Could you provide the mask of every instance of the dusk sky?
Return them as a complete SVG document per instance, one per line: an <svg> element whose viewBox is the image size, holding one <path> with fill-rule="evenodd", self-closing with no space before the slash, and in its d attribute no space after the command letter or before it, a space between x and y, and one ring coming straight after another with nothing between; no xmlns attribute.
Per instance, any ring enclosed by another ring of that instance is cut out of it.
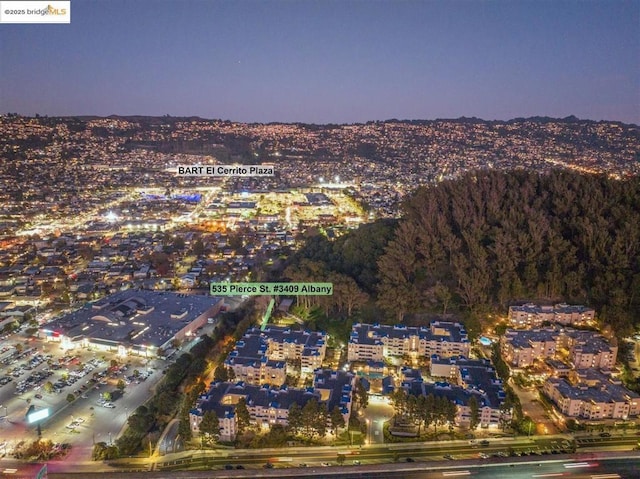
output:
<svg viewBox="0 0 640 479"><path fill-rule="evenodd" d="M295 0L169 1L71 0L71 25L0 25L0 111L32 115L149 115L196 116L252 122L352 123L372 120L456 118L462 116L504 120L518 117L543 116L614 120L640 124L640 0L624 1L520 1L361 1Z"/></svg>

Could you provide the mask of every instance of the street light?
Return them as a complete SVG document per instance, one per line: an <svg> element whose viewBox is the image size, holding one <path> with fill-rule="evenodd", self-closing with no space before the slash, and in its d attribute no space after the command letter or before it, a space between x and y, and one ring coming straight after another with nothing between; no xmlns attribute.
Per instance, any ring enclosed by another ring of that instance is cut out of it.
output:
<svg viewBox="0 0 640 479"><path fill-rule="evenodd" d="M370 429L370 421L367 417L366 421L367 427L367 444L370 444L371 440Z"/></svg>

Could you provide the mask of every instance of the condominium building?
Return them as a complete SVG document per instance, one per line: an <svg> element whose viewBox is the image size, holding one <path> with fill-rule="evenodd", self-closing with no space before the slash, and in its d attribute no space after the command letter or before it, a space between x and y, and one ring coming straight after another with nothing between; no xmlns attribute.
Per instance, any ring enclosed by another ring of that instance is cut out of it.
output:
<svg viewBox="0 0 640 479"><path fill-rule="evenodd" d="M435 354L442 357L459 356L468 356L470 344L467 334L463 326L459 323L435 321L428 328L422 327L409 327L402 325L387 325L358 323L353 326L348 345L348 361L382 361L385 357L396 356L429 357Z"/></svg>
<svg viewBox="0 0 640 479"><path fill-rule="evenodd" d="M214 382L207 393L203 394L198 400L195 408L190 411L190 425L194 433L198 430L205 412L212 411L217 415L220 430L219 439L223 441L233 441L238 433L235 406L241 398L245 399L250 418L251 425L260 429L267 430L275 424L287 425L289 408L295 403L302 408L309 400L314 399L326 405L329 412L338 407L348 425L351 410L351 403L355 377L352 373L340 371L318 370L314 373L314 386L303 389L250 384L243 382L234 383L228 382Z"/></svg>
<svg viewBox="0 0 640 479"><path fill-rule="evenodd" d="M529 303L528 304L510 307L508 318L511 325L516 328L538 328L542 326L544 322L555 323L571 326L583 326L588 324L594 320L595 316L595 310L581 305L570 305L563 303L552 306L545 306Z"/></svg>
<svg viewBox="0 0 640 479"><path fill-rule="evenodd" d="M548 378L543 387L543 391L558 407L561 412L568 417L583 418L591 420L608 419L624 419L637 416L640 412L640 396L624 387L620 382L616 382L607 376L591 383L581 382L574 384L563 378Z"/></svg>
<svg viewBox="0 0 640 479"><path fill-rule="evenodd" d="M557 330L549 328L544 329L524 330L507 330L501 340L501 346L502 356L509 365L521 368L532 366L536 360L543 360L546 358L552 358L555 356L559 341L559 335Z"/></svg>
<svg viewBox="0 0 640 479"><path fill-rule="evenodd" d="M225 365L233 370L238 380L253 384L269 384L277 386L284 384L287 372L293 362L300 361L300 373L305 374L312 374L315 369L321 368L325 355L326 347L325 334L321 332L315 332L304 330L298 331L285 327L269 325L263 332L258 328L249 329L245 334L236 344L234 349L225 360Z"/></svg>
<svg viewBox="0 0 640 479"><path fill-rule="evenodd" d="M568 359L572 367L578 369L588 368L609 369L613 368L616 362L618 347L608 341L598 333L591 331L582 331L569 328L546 328L530 330L507 330L501 340L501 348L503 357L509 365L519 368L530 367L534 362L556 357L558 350L566 350L568 354Z"/></svg>
<svg viewBox="0 0 640 479"><path fill-rule="evenodd" d="M573 330L566 333L566 341L569 348L569 359L575 369L585 369L589 368L604 369L613 369L616 363L618 347L606 340L603 336L595 334L589 331L579 331Z"/></svg>
<svg viewBox="0 0 640 479"><path fill-rule="evenodd" d="M430 373L432 377L440 377L446 380L429 383L425 382L417 370L403 371L404 379L402 385L409 393L416 395L430 395L445 397L457 405L456 426L468 426L471 418L471 411L469 405L470 398L475 396L479 409L479 425L484 428L497 427L511 419L511 411L502 407L506 396L502 382L497 376L494 369L488 360L472 360L462 357L442 358L435 356L431 359Z"/></svg>

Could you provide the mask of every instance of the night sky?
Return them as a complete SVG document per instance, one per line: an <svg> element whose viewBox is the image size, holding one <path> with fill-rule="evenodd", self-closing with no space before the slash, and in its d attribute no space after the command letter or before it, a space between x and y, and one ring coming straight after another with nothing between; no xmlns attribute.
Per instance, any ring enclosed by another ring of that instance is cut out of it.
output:
<svg viewBox="0 0 640 479"><path fill-rule="evenodd" d="M429 119L474 116L489 120L540 115L640 123L640 0L436 1L317 1L93 0L72 0L70 25L0 25L0 111L34 115L149 115L196 116L251 122L347 123L389 119Z"/></svg>

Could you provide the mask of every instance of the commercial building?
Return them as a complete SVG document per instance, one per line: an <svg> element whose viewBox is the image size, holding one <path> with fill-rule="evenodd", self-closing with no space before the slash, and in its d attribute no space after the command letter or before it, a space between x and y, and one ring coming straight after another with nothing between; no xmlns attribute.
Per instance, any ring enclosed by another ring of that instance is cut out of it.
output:
<svg viewBox="0 0 640 479"><path fill-rule="evenodd" d="M198 330L219 312L223 304L221 298L139 290L127 290L113 294L94 303L89 303L78 310L64 315L41 327L39 334L49 341L60 342L63 349L86 348L102 351L111 351L123 356L132 354L152 357L162 355L167 350L171 349L174 340L181 340L195 336Z"/></svg>
<svg viewBox="0 0 640 479"><path fill-rule="evenodd" d="M406 355L414 358L423 357L429 357L435 354L441 357L462 356L469 356L470 343L467 334L463 326L459 323L434 321L429 328L421 327L409 327L402 325L387 325L358 323L353 326L348 345L348 361L382 361L385 357Z"/></svg>

